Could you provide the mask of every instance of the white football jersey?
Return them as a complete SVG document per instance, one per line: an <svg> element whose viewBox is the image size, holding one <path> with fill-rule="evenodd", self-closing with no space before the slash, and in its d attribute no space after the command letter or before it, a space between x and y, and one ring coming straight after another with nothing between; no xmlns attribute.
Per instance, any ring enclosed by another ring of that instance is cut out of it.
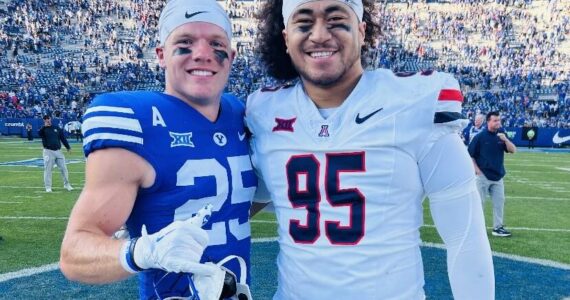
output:
<svg viewBox="0 0 570 300"><path fill-rule="evenodd" d="M348 98L325 120L314 103L306 95L301 84L269 90L258 90L247 99L246 120L252 135L252 161L267 187L274 205L278 223L280 251L278 258L279 286L274 299L424 299L424 275L421 255L419 229L423 221L422 201L427 191L436 192L422 176L427 170L421 170L421 160L438 137L463 128L465 123L461 116L462 96L457 82L450 74L435 72L396 75L389 70L366 71Z"/></svg>

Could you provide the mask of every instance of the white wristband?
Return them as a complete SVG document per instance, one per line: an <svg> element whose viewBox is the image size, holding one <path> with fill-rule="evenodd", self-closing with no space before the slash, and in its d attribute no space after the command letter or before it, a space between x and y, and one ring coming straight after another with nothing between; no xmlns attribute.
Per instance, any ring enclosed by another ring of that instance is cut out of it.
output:
<svg viewBox="0 0 570 300"><path fill-rule="evenodd" d="M121 248L119 256L119 259L122 266L126 271L132 274L137 274L140 270L136 265L134 262L134 258L132 257L131 246L136 240L129 240L124 242Z"/></svg>

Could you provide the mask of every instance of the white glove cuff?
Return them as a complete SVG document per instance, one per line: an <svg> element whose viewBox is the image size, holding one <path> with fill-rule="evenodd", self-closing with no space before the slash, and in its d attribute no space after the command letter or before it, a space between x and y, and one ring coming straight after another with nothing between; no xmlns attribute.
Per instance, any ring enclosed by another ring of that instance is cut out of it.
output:
<svg viewBox="0 0 570 300"><path fill-rule="evenodd" d="M133 253L134 255L134 247L138 239L134 238L123 243L119 256L120 262L123 268L128 272L132 274L138 273L143 270L135 264Z"/></svg>

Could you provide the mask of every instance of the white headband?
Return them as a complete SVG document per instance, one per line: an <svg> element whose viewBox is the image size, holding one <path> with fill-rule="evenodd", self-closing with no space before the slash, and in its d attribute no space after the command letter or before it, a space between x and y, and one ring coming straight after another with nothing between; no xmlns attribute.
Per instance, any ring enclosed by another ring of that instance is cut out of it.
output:
<svg viewBox="0 0 570 300"><path fill-rule="evenodd" d="M282 12L284 25L287 27L288 20L297 7L303 4L313 1L319 1L317 0L283 0ZM364 9L363 5L362 0L335 0L349 6L355 13L361 23L362 22Z"/></svg>
<svg viewBox="0 0 570 300"><path fill-rule="evenodd" d="M232 30L230 20L227 14L220 4L219 4L214 0L169 0L166 4L161 13L159 20L159 32L160 44L163 46L170 33L178 27L184 24L192 22L207 22L218 26L224 30L229 40L231 41L232 35Z"/></svg>

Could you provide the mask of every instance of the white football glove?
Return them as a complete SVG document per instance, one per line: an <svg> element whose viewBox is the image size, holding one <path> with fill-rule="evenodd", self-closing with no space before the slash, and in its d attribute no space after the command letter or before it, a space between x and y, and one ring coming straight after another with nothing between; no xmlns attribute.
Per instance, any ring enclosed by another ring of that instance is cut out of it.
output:
<svg viewBox="0 0 570 300"><path fill-rule="evenodd" d="M215 273L217 267L199 263L203 253L208 244L208 233L200 227L206 223L211 213L212 205L208 204L204 208L200 209L196 215L184 221L175 221L159 231L153 234L148 234L144 225L143 225L141 237L135 243L133 253L133 259L136 265L143 269L161 269L168 272L182 273L181 272L207 275Z"/></svg>

